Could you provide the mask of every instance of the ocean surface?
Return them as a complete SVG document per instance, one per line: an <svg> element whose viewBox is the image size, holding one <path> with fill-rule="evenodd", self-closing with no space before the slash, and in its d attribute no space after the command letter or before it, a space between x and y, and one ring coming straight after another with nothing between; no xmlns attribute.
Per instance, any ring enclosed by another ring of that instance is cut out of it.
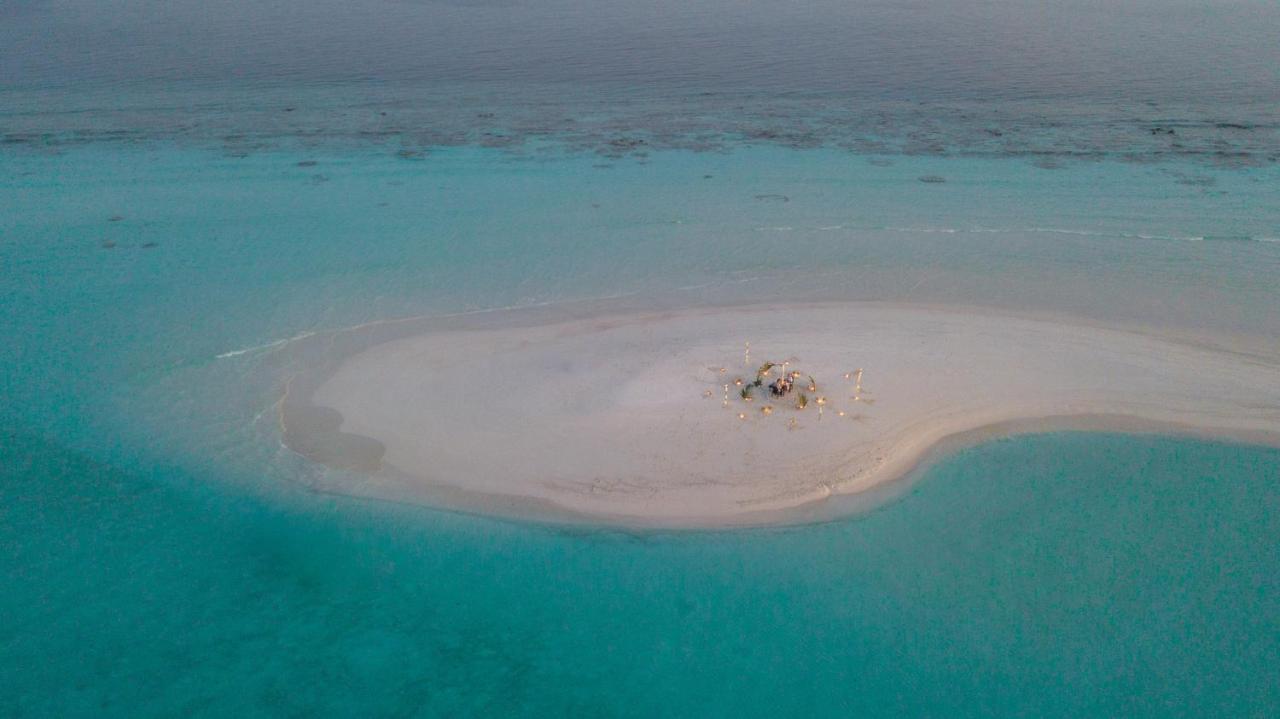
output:
<svg viewBox="0 0 1280 719"><path fill-rule="evenodd" d="M815 300L871 300L998 308L1217 339L1243 351L1276 354L1280 322L1280 10L1272 1L1067 3L1032 10L1014 2L703 3L482 0L226 4L18 0L0 9L0 716L1275 716L1280 704L1280 450L1175 438L1072 433L1014 437L948 456L870 513L812 526L724 532L637 532L526 524L357 499L280 444L273 410L289 368L279 359L292 338L380 319L553 306L640 308Z"/></svg>

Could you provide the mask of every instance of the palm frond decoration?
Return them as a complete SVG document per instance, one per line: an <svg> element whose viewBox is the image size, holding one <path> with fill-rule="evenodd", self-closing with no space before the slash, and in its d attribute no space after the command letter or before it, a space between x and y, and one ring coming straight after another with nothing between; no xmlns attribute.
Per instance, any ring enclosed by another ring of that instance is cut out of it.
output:
<svg viewBox="0 0 1280 719"><path fill-rule="evenodd" d="M756 380L757 386L763 381L763 377L767 375L776 365L772 362L765 362L757 371Z"/></svg>

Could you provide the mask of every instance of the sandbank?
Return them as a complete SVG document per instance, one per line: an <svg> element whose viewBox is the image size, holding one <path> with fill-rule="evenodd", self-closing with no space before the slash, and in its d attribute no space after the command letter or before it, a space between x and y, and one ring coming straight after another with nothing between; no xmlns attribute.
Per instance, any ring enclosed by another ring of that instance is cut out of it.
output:
<svg viewBox="0 0 1280 719"><path fill-rule="evenodd" d="M968 310L860 303L780 305L633 313L493 326L455 322L446 327L373 332L328 339L324 361L302 366L279 405L284 444L330 472L325 489L504 515L638 526L705 527L799 521L824 516L839 497L871 496L944 449L1001 434L1058 429L1182 432L1280 445L1280 357L1244 353L1144 332ZM798 391L781 400L758 390L749 403L740 399L737 378L749 384L764 361L783 362L817 381L805 409L796 409Z"/></svg>

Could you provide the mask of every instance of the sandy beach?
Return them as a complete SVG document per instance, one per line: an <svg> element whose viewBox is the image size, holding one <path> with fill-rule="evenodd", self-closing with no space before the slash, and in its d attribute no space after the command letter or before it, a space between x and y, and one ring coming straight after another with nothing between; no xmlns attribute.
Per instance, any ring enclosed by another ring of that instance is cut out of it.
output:
<svg viewBox="0 0 1280 719"><path fill-rule="evenodd" d="M413 499L449 507L507 515L563 518L627 525L693 527L782 522L810 516L828 499L864 495L908 474L933 452L999 434L1064 428L1191 433L1273 443L1280 437L1280 360L1151 334L1022 317L881 304L826 304L641 313L499 328L458 326L356 345L295 385L280 405L285 444L311 460L336 469L335 491ZM793 392L773 398L766 387L782 373L797 374ZM767 361L776 363L748 402L740 394Z"/></svg>

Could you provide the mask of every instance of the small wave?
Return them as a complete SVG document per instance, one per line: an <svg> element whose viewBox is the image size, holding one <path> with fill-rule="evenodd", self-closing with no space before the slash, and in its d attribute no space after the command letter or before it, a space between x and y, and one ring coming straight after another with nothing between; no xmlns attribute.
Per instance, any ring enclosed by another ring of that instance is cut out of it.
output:
<svg viewBox="0 0 1280 719"><path fill-rule="evenodd" d="M1196 235L1168 235L1115 231L1102 231L1047 227L1005 228L974 227L968 228L887 226L878 229L886 231L899 232L956 234L963 233L986 234L1004 234L1021 233L1054 234L1087 237L1104 237L1167 241L1187 241L1196 242L1208 239L1213 240L1239 239L1244 240L1261 239L1244 236L1236 237L1225 236L1217 237L1212 236L1208 237Z"/></svg>
<svg viewBox="0 0 1280 719"><path fill-rule="evenodd" d="M229 351L216 355L216 359L224 359L256 352L272 351L286 345L326 332L339 332L360 329L373 326L414 321L429 318L441 319L510 311L622 299L639 295L641 291L628 291L592 297L538 301L531 300L527 302L495 307L438 314L426 314L374 320L346 327L323 330L307 331L294 336L255 346Z"/></svg>
<svg viewBox="0 0 1280 719"><path fill-rule="evenodd" d="M936 234L1008 234L1023 233L1046 234L1064 234L1073 237L1107 237L1123 239L1151 239L1164 242L1280 242L1280 237L1256 237L1246 234L1161 234L1099 230L1082 230L1066 228L984 228L980 225L972 228L917 228L890 225L867 229L889 232Z"/></svg>
<svg viewBox="0 0 1280 719"><path fill-rule="evenodd" d="M952 234L964 231L956 228L908 227L888 226L883 228L885 231L904 232L937 233Z"/></svg>
<svg viewBox="0 0 1280 719"><path fill-rule="evenodd" d="M1220 242L1242 242L1265 241L1260 238L1255 238L1248 235L1208 235L1203 238L1205 241Z"/></svg>
<svg viewBox="0 0 1280 719"><path fill-rule="evenodd" d="M315 331L307 331L291 337L281 339L268 343L230 351L216 355L216 359L222 359L234 357L256 352L272 350L296 341L315 335Z"/></svg>
<svg viewBox="0 0 1280 719"><path fill-rule="evenodd" d="M757 281L762 278L754 274L749 274L745 271L732 272L733 277L726 279L720 279L702 283L680 286L675 289L679 292L686 292L714 287L722 287L726 285L739 284Z"/></svg>

